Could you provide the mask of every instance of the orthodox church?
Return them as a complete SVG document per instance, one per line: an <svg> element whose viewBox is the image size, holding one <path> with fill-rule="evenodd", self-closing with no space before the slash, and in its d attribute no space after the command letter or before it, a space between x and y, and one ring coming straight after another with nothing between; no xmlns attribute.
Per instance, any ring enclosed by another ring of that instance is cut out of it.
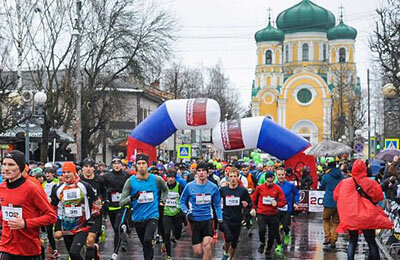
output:
<svg viewBox="0 0 400 260"><path fill-rule="evenodd" d="M312 143L317 143L323 140L330 140L332 135L332 118L337 117L335 107L339 105L333 103L333 91L337 85L339 78L336 73L341 69L346 71L346 80L352 83L355 94L360 95L360 87L357 81L356 66L354 62L355 42L357 31L344 23L342 14L337 25L335 17L332 12L308 0L302 0L301 2L285 10L278 15L276 21L276 29L271 23L270 17L267 27L255 33L257 62L252 89L252 116L267 116L280 125L289 129L305 138Z"/></svg>

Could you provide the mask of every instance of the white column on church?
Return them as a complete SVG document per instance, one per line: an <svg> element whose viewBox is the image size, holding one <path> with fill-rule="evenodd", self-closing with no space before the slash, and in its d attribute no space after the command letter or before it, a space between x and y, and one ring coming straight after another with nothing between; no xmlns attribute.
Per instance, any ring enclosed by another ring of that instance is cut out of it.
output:
<svg viewBox="0 0 400 260"><path fill-rule="evenodd" d="M323 140L330 140L331 134L331 116L332 102L331 98L323 98Z"/></svg>
<svg viewBox="0 0 400 260"><path fill-rule="evenodd" d="M287 99L279 99L278 102L278 124L282 126L282 127L286 127L286 103Z"/></svg>

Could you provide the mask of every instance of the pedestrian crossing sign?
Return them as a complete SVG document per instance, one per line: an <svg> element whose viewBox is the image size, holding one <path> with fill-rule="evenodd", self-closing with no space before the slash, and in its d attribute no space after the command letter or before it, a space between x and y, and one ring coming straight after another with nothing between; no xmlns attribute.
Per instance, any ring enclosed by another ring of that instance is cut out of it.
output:
<svg viewBox="0 0 400 260"><path fill-rule="evenodd" d="M399 149L399 138L386 138L385 141L385 149Z"/></svg>
<svg viewBox="0 0 400 260"><path fill-rule="evenodd" d="M177 158L184 159L190 159L191 157L191 146L192 145L188 144L177 145Z"/></svg>

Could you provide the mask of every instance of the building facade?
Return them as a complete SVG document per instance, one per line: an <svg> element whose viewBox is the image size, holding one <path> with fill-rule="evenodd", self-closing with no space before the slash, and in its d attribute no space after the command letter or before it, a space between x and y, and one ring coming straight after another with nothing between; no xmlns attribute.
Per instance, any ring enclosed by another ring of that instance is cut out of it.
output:
<svg viewBox="0 0 400 260"><path fill-rule="evenodd" d="M252 116L268 116L278 124L291 130L313 143L331 139L332 131L332 119L336 118L333 99L333 90L339 83L338 71L346 71L346 78L355 86L357 81L356 68L354 61L356 30L344 24L342 17L337 25L335 17L332 13L308 0L304 0L294 6L280 13L276 20L277 29L273 27L270 19L267 27L255 33L257 64L255 70L255 77L252 88Z"/></svg>

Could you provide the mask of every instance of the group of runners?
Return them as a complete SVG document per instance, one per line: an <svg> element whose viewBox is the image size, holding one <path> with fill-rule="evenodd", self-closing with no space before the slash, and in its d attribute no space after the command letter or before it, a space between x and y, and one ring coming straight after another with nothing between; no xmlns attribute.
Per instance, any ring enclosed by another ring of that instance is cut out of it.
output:
<svg viewBox="0 0 400 260"><path fill-rule="evenodd" d="M283 243L288 244L290 240L289 236L291 215L299 200L299 193L296 185L286 180L285 169L270 165L261 170L260 176L249 171L249 164L226 166L218 171L212 163L200 161L192 164L189 172L178 166L162 170L150 165L146 154L137 154L134 175L124 170L122 160L118 158L112 160L111 170L106 173L97 173L95 167L95 161L89 158L83 160L80 169L72 162L63 162L61 169L62 175L58 176L56 167L46 164L42 171L36 168L29 171L22 152L14 151L6 154L2 162L2 175L4 180L0 187L0 198L2 209L2 234L0 244L1 259L54 259L59 258L55 240L62 238L71 260L82 259L82 247L86 247L84 259L100 259L99 240L103 237L105 221L108 217L114 232L114 252L110 259L117 259L119 250L126 251L128 246L128 238L134 228L143 247L143 259L153 259L155 239L159 234L162 238L162 250L166 255L166 259L172 259L172 243L178 243L186 224L191 235L194 254L205 259L212 259L211 245L219 230L223 233L223 252L222 259L233 259L242 227L246 226L250 237L253 217L257 217L260 243L258 253L269 253L273 247L276 253L282 252L280 224L284 233ZM41 231L47 233L48 245L45 249L39 235ZM268 240L264 237L268 228Z"/></svg>

